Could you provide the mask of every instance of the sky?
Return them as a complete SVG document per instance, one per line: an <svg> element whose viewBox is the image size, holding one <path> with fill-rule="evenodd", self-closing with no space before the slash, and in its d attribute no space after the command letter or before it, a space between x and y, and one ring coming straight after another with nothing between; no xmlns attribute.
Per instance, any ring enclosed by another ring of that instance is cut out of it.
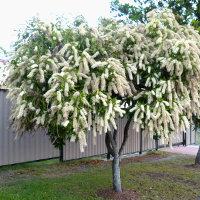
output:
<svg viewBox="0 0 200 200"><path fill-rule="evenodd" d="M72 21L76 16L81 14L85 17L88 22L90 26L97 26L98 18L102 16L108 18L114 16L110 12L110 4L111 0L2 0L1 4L0 17L0 23L1 27L0 36L0 46L4 48L5 50L9 51L11 43L17 40L17 34L15 30L19 29L20 25L25 24L27 20L28 20L35 16L39 16L40 20L49 21L55 19L56 15L63 15ZM131 0L121 0L120 2L124 3L127 2L131 3ZM0 58L2 58L2 54L0 54Z"/></svg>
<svg viewBox="0 0 200 200"><path fill-rule="evenodd" d="M110 18L114 16L114 14L110 12L110 6L111 0L1 0L0 19L0 46L8 52L12 51L11 46L17 39L17 32L14 30L18 30L22 26L29 20L36 16L40 18L41 20L46 22L55 20L56 16L62 16L67 17L68 21L72 22L74 18L80 14L84 16L90 26L97 26L99 17L103 17ZM0 86L3 79L4 81L2 69L2 64L0 61ZM134 0L120 0L121 3L132 3ZM0 52L0 59L8 60L0 50Z"/></svg>

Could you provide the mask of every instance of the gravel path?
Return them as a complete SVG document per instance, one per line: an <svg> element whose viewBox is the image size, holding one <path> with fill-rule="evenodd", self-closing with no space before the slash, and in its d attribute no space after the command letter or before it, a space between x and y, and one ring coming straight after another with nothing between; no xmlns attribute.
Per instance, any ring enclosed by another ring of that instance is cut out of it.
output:
<svg viewBox="0 0 200 200"><path fill-rule="evenodd" d="M194 146L196 145L193 145L189 146L174 146L173 149L169 148L170 147L165 148L161 148L158 150L169 152L176 153L185 154L192 155L196 155L198 151L199 146L198 145Z"/></svg>

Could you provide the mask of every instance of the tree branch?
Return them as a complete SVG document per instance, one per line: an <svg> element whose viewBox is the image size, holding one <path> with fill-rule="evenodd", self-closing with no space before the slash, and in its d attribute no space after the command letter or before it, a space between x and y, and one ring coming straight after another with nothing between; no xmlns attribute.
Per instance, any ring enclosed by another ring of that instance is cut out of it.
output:
<svg viewBox="0 0 200 200"><path fill-rule="evenodd" d="M117 146L117 130L114 129L113 138L114 141Z"/></svg>
<svg viewBox="0 0 200 200"><path fill-rule="evenodd" d="M37 97L44 98L44 96L43 95L36 92L32 90L28 90L28 93L32 95Z"/></svg>
<svg viewBox="0 0 200 200"><path fill-rule="evenodd" d="M114 158L114 151L111 146L110 138L107 132L106 134L105 141L108 152L108 154L111 154Z"/></svg>
<svg viewBox="0 0 200 200"><path fill-rule="evenodd" d="M59 49L61 49L61 48L63 44L59 42L58 46L56 46L52 53L53 55L54 53L54 55L58 53Z"/></svg>
<svg viewBox="0 0 200 200"><path fill-rule="evenodd" d="M132 120L132 116L133 117L132 115L128 120L125 126L124 131L124 136L123 141L120 148L119 152L119 156L121 156L125 145L128 138L128 133L130 124Z"/></svg>
<svg viewBox="0 0 200 200"><path fill-rule="evenodd" d="M111 133L111 131L108 131L107 133L109 137L111 145L112 145L112 149L115 150L116 148L116 144Z"/></svg>

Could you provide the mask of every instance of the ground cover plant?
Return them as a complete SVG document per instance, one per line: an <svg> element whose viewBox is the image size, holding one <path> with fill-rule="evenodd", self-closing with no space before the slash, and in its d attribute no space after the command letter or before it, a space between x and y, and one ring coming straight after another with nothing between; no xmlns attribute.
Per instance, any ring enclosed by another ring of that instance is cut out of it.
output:
<svg viewBox="0 0 200 200"><path fill-rule="evenodd" d="M83 200L102 199L106 196L100 192L103 189L112 188L111 165L111 161L107 162L100 159L100 157L83 159L61 163L57 160L52 160L33 163L22 164L0 168L0 199L5 200L41 200L45 199L62 200ZM177 200L181 199L186 200L191 199L196 200L200 195L200 168L194 166L193 164L194 156L156 152L152 151L145 155L128 158L123 159L121 164L122 172L122 178L123 186L126 190L135 191L135 199L153 200L170 199Z"/></svg>

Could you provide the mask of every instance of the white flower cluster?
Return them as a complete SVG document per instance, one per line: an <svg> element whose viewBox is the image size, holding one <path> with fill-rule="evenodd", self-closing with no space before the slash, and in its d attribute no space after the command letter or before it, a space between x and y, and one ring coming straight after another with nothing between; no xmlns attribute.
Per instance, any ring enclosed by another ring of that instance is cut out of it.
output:
<svg viewBox="0 0 200 200"><path fill-rule="evenodd" d="M27 124L31 123L31 129L35 129L41 126L48 128L51 124L55 123L59 126L61 126L67 130L72 130L68 133L71 137L71 141L79 140L81 152L87 144L86 140L87 132L92 129L95 140L97 133L101 134L103 131L111 130L111 126L117 129L115 121L118 115L122 117L125 113L121 106L122 102L113 97L113 94L117 94L123 97L128 95L132 95L131 89L126 78L126 74L125 67L121 64L119 60L112 57L107 58L108 52L103 51L101 40L96 36L101 34L96 30L91 30L82 25L78 28L72 29L75 36L81 34L81 41L77 41L65 43L60 46L62 39L61 33L57 30L55 26L51 24L45 25L40 23L39 30L43 32L46 38L53 41L53 45L58 39L58 49L51 51L50 48L44 49L45 54L38 55L39 50L38 46L34 47L34 51L37 55L31 56L30 48L25 45L17 51L13 59L19 62L16 64L10 63L9 87L11 88L8 96L13 102L13 113L12 117L16 131L27 130ZM99 47L91 55L91 49L94 49L93 44L99 43ZM13 97L22 90L17 100ZM81 46L81 42L86 45ZM130 70L133 67L129 66Z"/></svg>
<svg viewBox="0 0 200 200"><path fill-rule="evenodd" d="M200 81L200 37L196 31L190 26L182 26L177 23L174 16L170 10L160 11L153 10L148 16L150 21L146 24L138 31L143 34L145 39L139 42L137 52L134 52L133 59L136 65L138 77L135 82L140 86L137 94L133 99L135 103L133 107L130 111L134 113L134 127L138 132L140 127L147 133L152 135L156 133L164 139L165 138L171 140L171 135L174 133L178 133L189 128L189 122L192 121L192 116L196 115L199 119L200 115L199 93ZM145 65L145 68L140 66Z"/></svg>
<svg viewBox="0 0 200 200"><path fill-rule="evenodd" d="M170 140L173 133L178 133L184 131L188 128L193 115L200 117L199 97L200 77L200 35L190 26L183 26L178 24L173 14L170 10L154 10L147 15L149 22L146 24L142 24L137 26L129 25L115 24L118 26L117 31L100 28L106 33L104 37L107 43L111 42L114 47L110 50L118 54L122 64L125 63L126 77L129 81L132 92L132 102L128 99L128 104L134 116L134 128L138 131L142 128L144 132L152 136L156 133L162 137ZM113 40L109 39L114 36Z"/></svg>
<svg viewBox="0 0 200 200"><path fill-rule="evenodd" d="M148 14L149 23L136 26L114 23L94 29L89 28L83 24L78 28L70 28L61 32L52 24L40 24L36 35L42 32L43 38L51 46L37 45L31 48L28 43L18 49L10 65L9 85L10 89L9 96L13 103L13 117L15 130L40 127L50 127L53 123L64 128L72 141L79 139L82 152L87 144L86 139L87 132L92 129L95 140L96 135L109 130L113 127L117 129L115 121L118 116L122 117L125 113L122 105L126 104L126 108L133 114L134 126L138 132L141 128L147 133L152 135L156 133L171 141L171 135L180 131L185 131L188 127L193 115L200 117L200 100L199 96L200 86L200 36L192 27L179 25L171 11L167 10L154 11ZM63 38L69 33L69 38ZM17 99L14 97L19 94Z"/></svg>

